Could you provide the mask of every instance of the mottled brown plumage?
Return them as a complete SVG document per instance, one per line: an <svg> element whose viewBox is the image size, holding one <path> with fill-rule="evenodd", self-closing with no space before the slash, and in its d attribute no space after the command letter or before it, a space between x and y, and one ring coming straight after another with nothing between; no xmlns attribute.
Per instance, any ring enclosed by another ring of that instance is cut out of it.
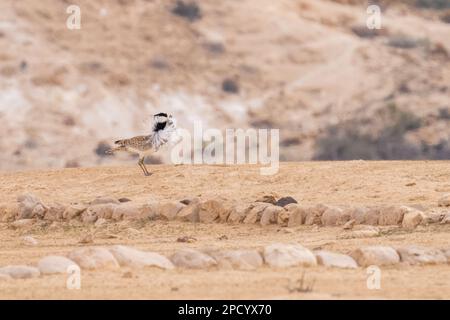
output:
<svg viewBox="0 0 450 320"><path fill-rule="evenodd" d="M115 141L116 147L106 152L112 154L118 151L124 151L139 155L139 160L138 164L141 168L146 176L150 175L144 163L145 156L146 156L157 151L160 147L168 142L171 136L176 131L176 125L174 120L171 115L167 116L167 114L161 113L154 116L154 122L152 132L150 135L137 136L129 139L124 139Z"/></svg>

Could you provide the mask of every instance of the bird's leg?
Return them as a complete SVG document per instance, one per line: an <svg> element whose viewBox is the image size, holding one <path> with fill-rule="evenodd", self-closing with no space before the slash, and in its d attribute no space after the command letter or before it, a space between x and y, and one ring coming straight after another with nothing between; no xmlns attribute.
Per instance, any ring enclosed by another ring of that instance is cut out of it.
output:
<svg viewBox="0 0 450 320"><path fill-rule="evenodd" d="M141 168L143 171L145 176L150 176L150 174L147 169L144 162L145 156L144 157L140 157L140 158L138 163Z"/></svg>

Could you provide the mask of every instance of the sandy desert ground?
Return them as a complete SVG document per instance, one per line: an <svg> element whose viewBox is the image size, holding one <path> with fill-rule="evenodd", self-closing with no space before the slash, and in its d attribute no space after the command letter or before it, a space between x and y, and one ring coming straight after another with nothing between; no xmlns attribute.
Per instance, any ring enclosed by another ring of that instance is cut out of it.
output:
<svg viewBox="0 0 450 320"><path fill-rule="evenodd" d="M125 197L137 203L143 203L149 200L179 200L189 197L219 197L239 202L252 202L264 195L291 196L303 204L355 205L400 204L430 210L436 209L438 200L444 193L450 193L450 165L449 161L435 162L382 162L353 161L349 162L333 162L282 163L278 175L261 177L257 166L180 166L158 165L150 167L154 173L151 177L144 177L137 166L33 171L0 174L0 204L15 203L18 195L24 192L31 192L41 197L43 201L67 203L89 201L99 196ZM95 299L204 299L208 298L259 299L419 299L450 299L450 264L418 266L399 264L382 268L381 290L369 290L366 285L367 277L366 269L347 270L322 267L274 269L267 266L251 271L209 269L205 270L160 270L155 268L82 271L82 285L80 290L66 290L66 274L0 282L0 299L78 299L82 298ZM28 229L14 229L6 222L0 223L0 266L15 264L36 265L40 258L52 254L63 254L82 246L105 246L120 244L169 255L181 248L258 248L277 242L297 242L310 249L323 249L345 253L363 245L388 245L393 246L413 244L443 249L450 247L450 224L421 225L411 232L401 228L381 227L381 236L355 239L341 239L342 227L298 226L287 231L278 225L264 226L259 225L214 223L210 224L173 221L124 222L110 222L100 228L90 225L74 225L64 222L35 226ZM312 292L298 292L293 289L304 273L307 283L315 282ZM33 236L39 243L35 246L23 245L23 235ZM178 237L191 236L197 240L191 243L176 242ZM93 244L83 244L79 242L88 234L93 234Z"/></svg>

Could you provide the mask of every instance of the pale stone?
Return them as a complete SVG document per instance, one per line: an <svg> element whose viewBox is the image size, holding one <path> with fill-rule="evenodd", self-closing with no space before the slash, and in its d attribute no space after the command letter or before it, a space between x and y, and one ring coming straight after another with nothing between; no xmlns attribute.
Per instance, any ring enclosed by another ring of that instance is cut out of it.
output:
<svg viewBox="0 0 450 320"><path fill-rule="evenodd" d="M158 210L158 214L164 219L170 221L175 220L177 215L186 205L183 204L179 202L163 202L165 203L160 203L157 210Z"/></svg>
<svg viewBox="0 0 450 320"><path fill-rule="evenodd" d="M388 206L390 207L385 207L381 208L380 213L379 221L379 225L385 226L394 225L398 225L402 223L404 215L408 212L412 210L413 209L405 206Z"/></svg>
<svg viewBox="0 0 450 320"><path fill-rule="evenodd" d="M317 259L318 264L328 267L332 267L350 269L354 269L358 267L356 261L351 257L347 255L332 252L326 251L318 251L314 253Z"/></svg>
<svg viewBox="0 0 450 320"><path fill-rule="evenodd" d="M178 267L193 269L204 269L212 267L217 265L217 261L210 256L197 250L191 249L186 248L178 251L172 255L170 259L175 266Z"/></svg>
<svg viewBox="0 0 450 320"><path fill-rule="evenodd" d="M388 265L392 265L396 264L400 262L400 258L396 250L391 247L385 246L365 246L352 251L351 256L357 262L359 266L365 267L373 265L382 266Z"/></svg>
<svg viewBox="0 0 450 320"><path fill-rule="evenodd" d="M449 207L450 205L450 194L446 194L442 196L438 201L438 206L443 207Z"/></svg>
<svg viewBox="0 0 450 320"><path fill-rule="evenodd" d="M357 208L352 208L351 211L350 215L351 220L355 220L355 224L357 225L362 224L366 223L365 222L366 217L367 209L363 207L355 207Z"/></svg>
<svg viewBox="0 0 450 320"><path fill-rule="evenodd" d="M60 274L68 272L70 267L78 267L78 265L73 261L65 257L61 256L48 256L41 259L38 263L38 267L41 274Z"/></svg>
<svg viewBox="0 0 450 320"><path fill-rule="evenodd" d="M345 225L345 224L351 220L351 214L354 209L355 208L344 208L341 213L338 217L336 221L336 225L339 226Z"/></svg>
<svg viewBox="0 0 450 320"><path fill-rule="evenodd" d="M343 226L344 231L345 230L349 230L353 229L354 226L356 222L353 218L352 220L347 221Z"/></svg>
<svg viewBox="0 0 450 320"><path fill-rule="evenodd" d="M260 254L255 250L225 250L223 251L216 251L206 252L209 254L217 261L219 268L228 269L251 270L255 270L263 265L263 260Z"/></svg>
<svg viewBox="0 0 450 320"><path fill-rule="evenodd" d="M447 259L445 255L442 251L435 249L418 246L412 245L397 248L397 252L399 253L401 261L412 265L419 264L433 264L446 263Z"/></svg>
<svg viewBox="0 0 450 320"><path fill-rule="evenodd" d="M230 212L227 219L227 222L233 224L237 224L243 222L246 216L246 208L242 205L234 205L230 210Z"/></svg>
<svg viewBox="0 0 450 320"><path fill-rule="evenodd" d="M5 274L9 276L14 279L25 279L39 277L40 275L39 269L33 267L22 265L12 265L10 266L1 267L0 270L0 274Z"/></svg>
<svg viewBox="0 0 450 320"><path fill-rule="evenodd" d="M261 215L260 222L261 225L264 226L272 224L276 224L278 219L278 215L282 212L283 212L287 211L282 207L272 205L265 208Z"/></svg>
<svg viewBox="0 0 450 320"><path fill-rule="evenodd" d="M35 216L38 218L42 218L43 216L41 211L40 208L36 211L33 212L36 206L40 205L44 209L43 213L45 213L45 207L42 202L36 195L29 193L25 193L17 197L18 206L18 210L16 219L27 219L34 218L36 213L40 212L41 216Z"/></svg>
<svg viewBox="0 0 450 320"><path fill-rule="evenodd" d="M289 215L289 218L288 227L294 227L302 225L306 222L305 221L307 213L307 208L303 206L296 204L290 204L286 206L285 207Z"/></svg>
<svg viewBox="0 0 450 320"><path fill-rule="evenodd" d="M69 253L68 258L72 260L78 264L82 269L88 269L92 270L97 269L114 269L119 267L118 263L114 257L111 252L104 248L98 247L91 247L87 248L83 248L77 249Z"/></svg>
<svg viewBox="0 0 450 320"><path fill-rule="evenodd" d="M117 199L110 197L99 197L90 202L91 207L92 206L102 204L114 204L119 205L120 203L121 202Z"/></svg>
<svg viewBox="0 0 450 320"><path fill-rule="evenodd" d="M112 215L112 219L116 221L125 220L130 221L141 220L152 219L157 216L156 209L152 204L146 204L142 205L127 203L115 207Z"/></svg>
<svg viewBox="0 0 450 320"><path fill-rule="evenodd" d="M106 224L107 222L107 220L103 218L98 218L96 222L95 223L95 227L100 227Z"/></svg>
<svg viewBox="0 0 450 320"><path fill-rule="evenodd" d="M145 267L155 267L163 269L173 269L174 266L170 260L163 256L157 253L151 252L142 251L132 248L120 245L117 245L110 248L110 253L111 252L118 262L120 266L125 267L136 267L140 268Z"/></svg>
<svg viewBox="0 0 450 320"><path fill-rule="evenodd" d="M31 236L26 236L22 237L22 243L25 245L30 246L34 246L38 245L38 241L34 238Z"/></svg>
<svg viewBox="0 0 450 320"><path fill-rule="evenodd" d="M381 208L377 207L373 207L368 209L365 214L364 224L369 225L375 226L379 224L379 220Z"/></svg>
<svg viewBox="0 0 450 320"><path fill-rule="evenodd" d="M285 244L277 243L265 247L263 252L264 260L269 266L278 268L282 268L298 266L315 266L317 263L316 259L313 253L309 250L300 245L296 244Z"/></svg>
<svg viewBox="0 0 450 320"><path fill-rule="evenodd" d="M219 201L215 200L206 200L208 201L201 202L199 205L199 221L205 223L211 223L216 221L219 220L221 214L226 210L223 205Z"/></svg>
<svg viewBox="0 0 450 320"><path fill-rule="evenodd" d="M199 222L199 204L197 203L191 203L179 211L176 218L178 220L186 222Z"/></svg>
<svg viewBox="0 0 450 320"><path fill-rule="evenodd" d="M405 213L403 218L402 227L410 230L414 229L422 222L423 218L423 213L417 210L416 210Z"/></svg>
<svg viewBox="0 0 450 320"><path fill-rule="evenodd" d="M11 223L11 226L16 229L20 229L30 227L34 224L35 220L33 219L19 219L21 220L17 220Z"/></svg>
<svg viewBox="0 0 450 320"><path fill-rule="evenodd" d="M63 219L63 215L66 209L62 204L54 203L56 204L53 204L49 205L44 217L45 220L54 221L58 221Z"/></svg>
<svg viewBox="0 0 450 320"><path fill-rule="evenodd" d="M251 204L247 210L247 213L245 218L243 222L246 224L254 224L260 222L261 216L263 212L268 206L272 205L273 204L260 202L258 203Z"/></svg>
<svg viewBox="0 0 450 320"><path fill-rule="evenodd" d="M290 216L290 212L288 210L284 209L285 210L280 211L277 216L277 224L278 224L283 227L287 227L289 223Z"/></svg>
<svg viewBox="0 0 450 320"><path fill-rule="evenodd" d="M81 216L81 215L87 208L86 206L78 204L74 204L67 207L66 207L64 212L63 213L63 219L68 220L74 219Z"/></svg>
<svg viewBox="0 0 450 320"><path fill-rule="evenodd" d="M336 226L339 218L343 213L343 210L339 208L333 207L329 207L331 208L326 209L321 218L321 224L325 226Z"/></svg>
<svg viewBox="0 0 450 320"><path fill-rule="evenodd" d="M323 214L329 207L325 205L321 204L319 204L315 206L308 209L307 212L305 220L305 225L321 225L322 221L321 219Z"/></svg>
<svg viewBox="0 0 450 320"><path fill-rule="evenodd" d="M84 210L81 214L81 218L82 222L87 223L95 223L96 220L100 218L107 219L112 219L112 216L114 211L117 206L118 205L112 204L99 204L88 207L85 211Z"/></svg>
<svg viewBox="0 0 450 320"><path fill-rule="evenodd" d="M337 239L348 239L367 238L375 237L379 236L380 232L379 228L378 228L374 226L366 225L368 226L361 226L356 230L354 230L337 235Z"/></svg>

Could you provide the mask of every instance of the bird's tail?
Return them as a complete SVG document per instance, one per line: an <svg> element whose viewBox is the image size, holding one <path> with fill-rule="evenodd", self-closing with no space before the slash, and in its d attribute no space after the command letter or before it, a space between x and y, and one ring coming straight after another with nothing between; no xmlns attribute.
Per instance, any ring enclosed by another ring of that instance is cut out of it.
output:
<svg viewBox="0 0 450 320"><path fill-rule="evenodd" d="M118 151L124 151L126 148L124 146L120 145L116 147L108 150L104 152L106 153L104 154L108 154L111 155Z"/></svg>

